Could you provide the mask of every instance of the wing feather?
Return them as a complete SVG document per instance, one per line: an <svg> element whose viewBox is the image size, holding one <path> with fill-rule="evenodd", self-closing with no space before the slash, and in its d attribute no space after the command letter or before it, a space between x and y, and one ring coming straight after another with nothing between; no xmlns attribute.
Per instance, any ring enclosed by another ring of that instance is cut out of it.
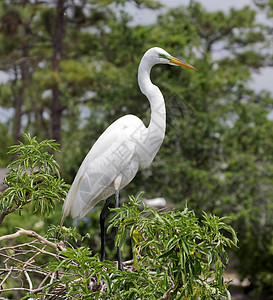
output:
<svg viewBox="0 0 273 300"><path fill-rule="evenodd" d="M108 197L114 193L113 187L111 186L114 180L127 166L134 155L136 146L134 142L130 137L135 128L143 125L142 121L138 118L132 115L128 115L119 119L106 129L104 132L93 146L82 163L67 195L63 208L63 214L62 221L71 210L72 217L82 217L99 201Z"/></svg>
<svg viewBox="0 0 273 300"><path fill-rule="evenodd" d="M111 146L111 147L100 156L95 159L89 166L85 173L81 176L75 196L76 196L76 200L71 208L72 217L82 217L99 201L110 195L114 193L113 183L115 179L126 167L128 165L134 154L135 146L133 142L124 139L120 139Z"/></svg>

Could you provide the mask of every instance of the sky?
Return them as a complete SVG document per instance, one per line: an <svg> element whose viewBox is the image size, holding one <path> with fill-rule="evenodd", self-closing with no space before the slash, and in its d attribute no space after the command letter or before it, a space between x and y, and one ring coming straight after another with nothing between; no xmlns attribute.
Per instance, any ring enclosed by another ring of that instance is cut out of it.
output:
<svg viewBox="0 0 273 300"><path fill-rule="evenodd" d="M187 6L190 2L190 0L158 0L165 6L157 12L147 9L141 9L137 10L134 4L130 3L127 6L128 11L133 15L134 15L134 19L133 24L140 24L147 25L155 22L157 14L162 14L168 9L177 7L183 5ZM214 11L221 10L227 13L231 7L239 9L245 6L249 6L254 8L252 0L226 0L228 1L222 0L198 0L208 11Z"/></svg>

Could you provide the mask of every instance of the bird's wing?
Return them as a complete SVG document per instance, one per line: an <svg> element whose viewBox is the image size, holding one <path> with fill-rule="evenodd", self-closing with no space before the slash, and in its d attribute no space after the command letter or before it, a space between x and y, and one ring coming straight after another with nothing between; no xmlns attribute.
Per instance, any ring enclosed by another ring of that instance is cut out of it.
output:
<svg viewBox="0 0 273 300"><path fill-rule="evenodd" d="M127 119L123 117L111 125L100 137L94 145L84 160L77 174L66 198L63 208L63 218L71 211L72 217L82 217L100 200L105 199L103 196L103 191L108 197L110 193L106 191L111 185L115 179L124 169L129 163L135 153L135 142L130 138L136 127L128 126L128 125L129 115ZM139 126L140 124L136 119L140 120L135 117L134 121L137 121ZM102 194L100 199L96 198Z"/></svg>
<svg viewBox="0 0 273 300"><path fill-rule="evenodd" d="M80 178L78 182L78 188L76 194L76 198L71 210L72 217L82 217L100 200L105 199L104 195L109 195L109 190L115 179L125 168L128 165L134 154L135 146L133 142L120 138L107 150L102 155L97 157L89 166L85 173ZM96 199L100 194L102 199ZM113 188L110 194L114 192Z"/></svg>

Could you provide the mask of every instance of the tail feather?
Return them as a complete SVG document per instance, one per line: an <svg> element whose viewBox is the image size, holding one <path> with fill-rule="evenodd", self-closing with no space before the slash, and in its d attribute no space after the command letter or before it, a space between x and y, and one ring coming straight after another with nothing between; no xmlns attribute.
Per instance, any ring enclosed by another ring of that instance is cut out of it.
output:
<svg viewBox="0 0 273 300"><path fill-rule="evenodd" d="M61 229L63 225L65 217L68 215L71 209L71 207L73 203L73 199L75 199L76 194L76 190L75 186L77 186L79 185L74 183L76 182L73 182L67 195L65 201L63 205L62 214L61 222L60 223L59 230L57 235L57 239L58 239L61 231Z"/></svg>

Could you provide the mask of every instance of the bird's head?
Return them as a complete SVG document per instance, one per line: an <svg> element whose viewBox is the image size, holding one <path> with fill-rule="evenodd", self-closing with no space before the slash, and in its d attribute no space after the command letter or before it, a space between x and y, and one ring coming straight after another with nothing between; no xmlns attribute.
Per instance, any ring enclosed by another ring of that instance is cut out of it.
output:
<svg viewBox="0 0 273 300"><path fill-rule="evenodd" d="M145 53L144 57L148 58L150 62L154 65L155 64L167 64L175 66L180 66L195 70L197 69L192 66L184 62L179 59L172 56L166 51L163 49L158 47L154 47L150 49Z"/></svg>

